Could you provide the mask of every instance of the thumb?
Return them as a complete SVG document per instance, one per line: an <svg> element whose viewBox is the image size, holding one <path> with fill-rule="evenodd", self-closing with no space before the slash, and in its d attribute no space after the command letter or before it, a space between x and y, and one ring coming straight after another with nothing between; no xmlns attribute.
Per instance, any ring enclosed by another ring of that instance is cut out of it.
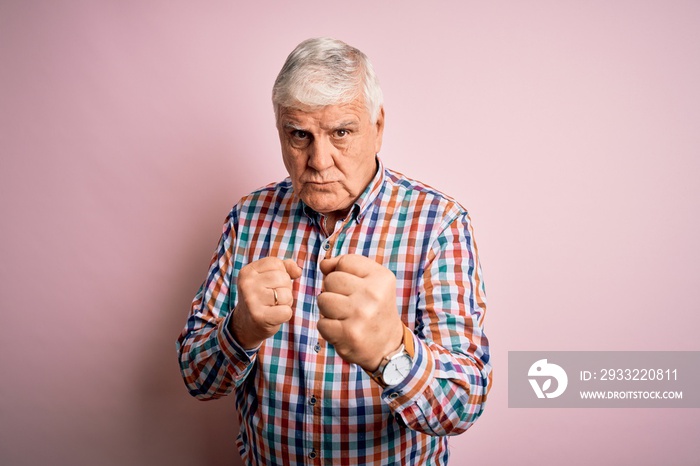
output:
<svg viewBox="0 0 700 466"><path fill-rule="evenodd" d="M302 273L301 267L295 262L291 259L287 259L283 261L283 263L286 271L292 280L296 279L300 277Z"/></svg>

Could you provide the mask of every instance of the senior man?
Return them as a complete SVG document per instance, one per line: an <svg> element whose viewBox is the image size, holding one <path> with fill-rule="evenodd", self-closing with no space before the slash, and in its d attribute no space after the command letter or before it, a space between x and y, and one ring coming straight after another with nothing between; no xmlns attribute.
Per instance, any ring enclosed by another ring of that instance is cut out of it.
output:
<svg viewBox="0 0 700 466"><path fill-rule="evenodd" d="M241 430L236 443L246 464L359 464L444 465L448 460L447 436L463 433L482 413L490 383L489 347L482 328L485 306L481 270L468 213L457 202L430 187L384 167L378 156L384 128L382 93L370 62L362 52L340 41L324 38L304 41L289 55L275 82L272 95L283 160L290 177L245 196L229 213L206 279L195 298L178 346L181 372L191 395L207 400L235 392Z"/></svg>

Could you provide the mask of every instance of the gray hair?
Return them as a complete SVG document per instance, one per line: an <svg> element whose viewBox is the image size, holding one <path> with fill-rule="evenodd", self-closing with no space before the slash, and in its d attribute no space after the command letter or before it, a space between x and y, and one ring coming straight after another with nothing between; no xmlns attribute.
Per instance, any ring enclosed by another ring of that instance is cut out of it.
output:
<svg viewBox="0 0 700 466"><path fill-rule="evenodd" d="M273 87L272 98L276 117L278 117L280 108L293 107L300 104L305 106L318 107L343 104L353 101L362 94L372 122L376 122L383 102L383 95L372 65L366 55L359 50L339 40L328 38L312 38L302 42L291 52L276 79Z"/></svg>

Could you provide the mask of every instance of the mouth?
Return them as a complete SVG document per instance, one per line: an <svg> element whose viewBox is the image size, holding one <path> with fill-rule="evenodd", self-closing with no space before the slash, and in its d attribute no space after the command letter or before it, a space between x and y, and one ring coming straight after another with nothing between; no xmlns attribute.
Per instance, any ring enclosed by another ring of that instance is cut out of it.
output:
<svg viewBox="0 0 700 466"><path fill-rule="evenodd" d="M305 184L322 186L327 185L329 185L335 183L335 181L304 181L303 183Z"/></svg>

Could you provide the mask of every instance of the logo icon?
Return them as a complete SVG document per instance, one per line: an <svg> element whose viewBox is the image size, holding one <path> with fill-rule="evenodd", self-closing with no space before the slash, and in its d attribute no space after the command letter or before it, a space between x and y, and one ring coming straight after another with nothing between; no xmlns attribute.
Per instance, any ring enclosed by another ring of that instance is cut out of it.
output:
<svg viewBox="0 0 700 466"><path fill-rule="evenodd" d="M541 359L532 364L528 372L528 376L533 378L529 378L529 381L538 398L555 398L561 395L566 389L568 382L568 378L566 373L563 368L558 365L552 363L548 363L546 359ZM548 391L551 386L552 378L557 381L556 389L552 391ZM537 377L542 378L546 378L543 382L541 386L538 382Z"/></svg>

